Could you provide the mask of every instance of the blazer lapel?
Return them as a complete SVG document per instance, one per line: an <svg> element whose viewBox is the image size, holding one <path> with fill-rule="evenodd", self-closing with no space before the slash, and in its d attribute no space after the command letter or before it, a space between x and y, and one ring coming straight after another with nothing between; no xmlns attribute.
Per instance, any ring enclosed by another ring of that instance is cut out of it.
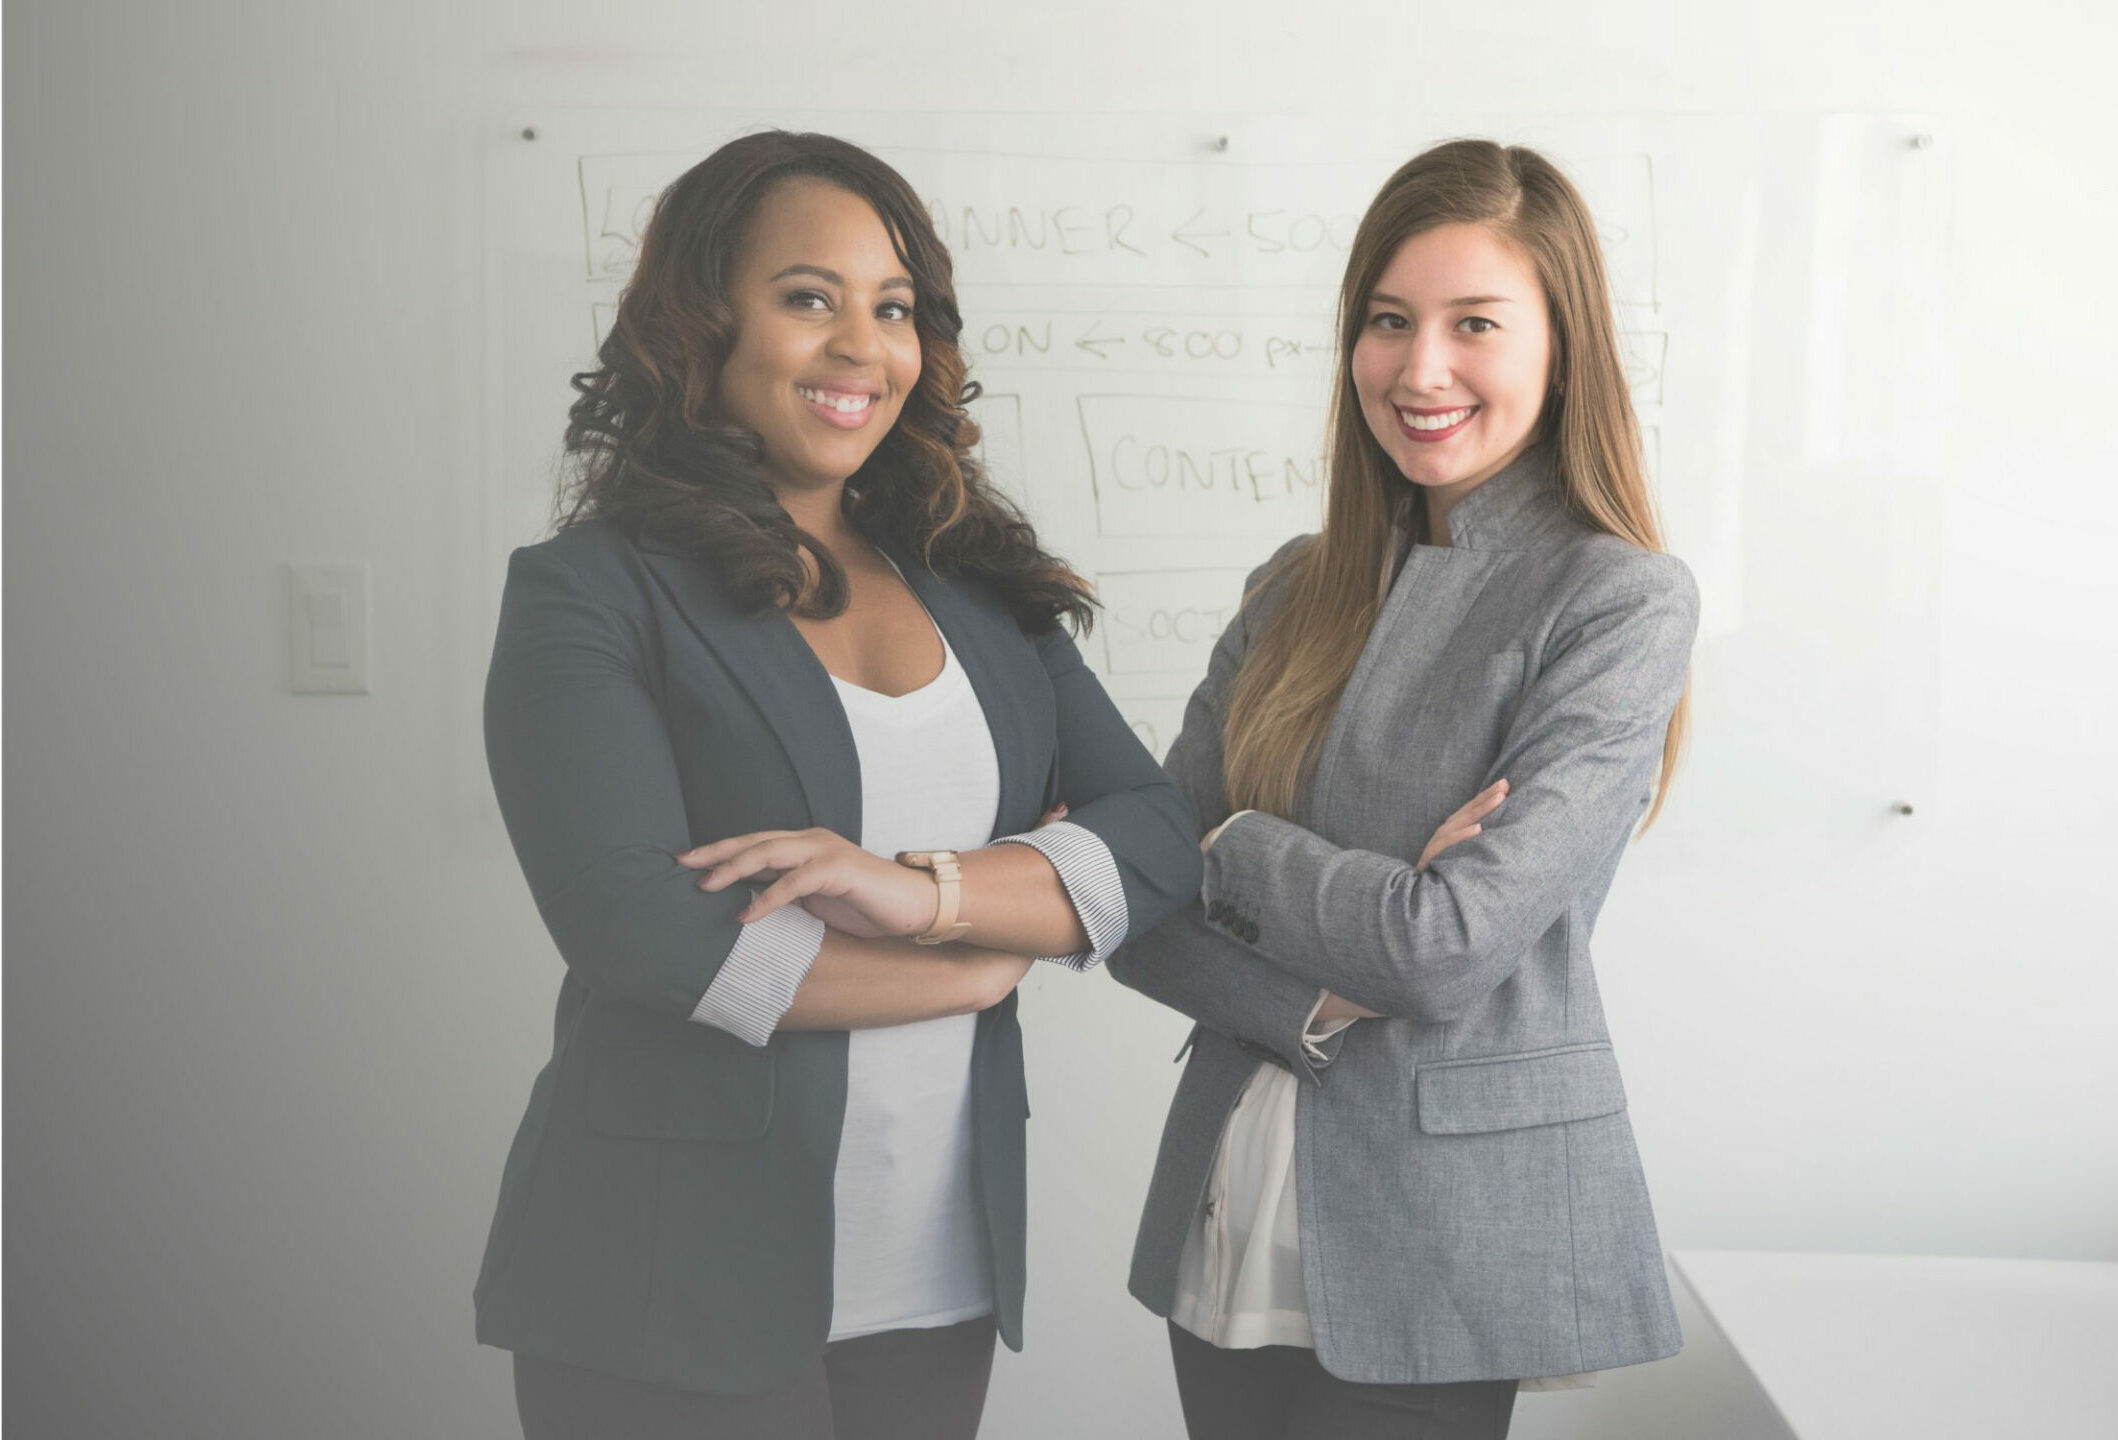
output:
<svg viewBox="0 0 2118 1440"><path fill-rule="evenodd" d="M765 719L786 754L807 802L810 822L859 843L861 830L861 779L858 756L845 712L827 672L786 615L775 609L751 618L738 614L725 602L706 567L695 559L649 545L639 545L642 558L691 628L720 658Z"/></svg>

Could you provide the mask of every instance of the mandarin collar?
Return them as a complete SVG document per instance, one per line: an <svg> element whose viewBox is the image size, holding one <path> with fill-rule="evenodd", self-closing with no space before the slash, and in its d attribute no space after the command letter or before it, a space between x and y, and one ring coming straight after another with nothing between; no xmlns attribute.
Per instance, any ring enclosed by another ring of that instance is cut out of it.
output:
<svg viewBox="0 0 2118 1440"><path fill-rule="evenodd" d="M1567 509L1563 489L1557 476L1552 445L1548 441L1534 444L1514 461L1465 496L1448 514L1451 548L1478 551L1522 549L1566 521Z"/></svg>

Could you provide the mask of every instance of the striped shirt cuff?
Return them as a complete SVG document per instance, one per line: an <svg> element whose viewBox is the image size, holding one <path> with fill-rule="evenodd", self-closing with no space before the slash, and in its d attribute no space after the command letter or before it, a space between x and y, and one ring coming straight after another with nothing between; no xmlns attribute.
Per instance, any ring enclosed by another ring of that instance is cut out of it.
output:
<svg viewBox="0 0 2118 1440"><path fill-rule="evenodd" d="M692 1021L724 1029L753 1046L764 1047L788 1009L820 950L826 929L824 922L797 904L789 904L741 928L738 938L692 1014Z"/></svg>
<svg viewBox="0 0 2118 1440"><path fill-rule="evenodd" d="M1090 940L1090 950L1073 954L1038 957L1080 972L1094 968L1125 939L1129 926L1129 909L1116 863L1106 843L1092 831L1068 821L1059 821L1022 834L996 838L992 843L1013 843L1027 845L1043 854L1053 867Z"/></svg>

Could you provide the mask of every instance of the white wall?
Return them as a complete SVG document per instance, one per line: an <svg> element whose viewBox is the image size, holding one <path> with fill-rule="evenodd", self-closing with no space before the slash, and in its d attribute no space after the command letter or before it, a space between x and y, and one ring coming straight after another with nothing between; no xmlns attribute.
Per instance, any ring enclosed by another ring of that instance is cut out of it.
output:
<svg viewBox="0 0 2118 1440"><path fill-rule="evenodd" d="M8 1416L42 1435L509 1436L506 1359L471 1344L468 1295L504 1146L544 1044L556 967L480 785L475 713L489 597L479 593L480 127L513 106L598 92L614 105L1201 113L1483 108L1496 88L1563 110L1912 109L1945 118L1957 186L1942 525L1940 783L1911 822L1730 838L1739 788L1694 785L1628 865L1599 937L1605 987L1669 1244L2118 1258L2114 947L2099 914L2113 874L2109 553L2118 533L2109 333L2118 317L2107 18L2052 0L1992 11L1963 3L1515 6L1272 4L923 7L434 2L158 7L82 0L11 10L6 74L7 326L7 1316ZM1033 995L1033 1348L998 1364L990 1435L1175 1434L1158 1328L1122 1295L1123 1264L1161 1096L1115 1082L1103 1046L1161 1046L1173 1023L1102 980L1061 992L1045 977ZM1773 1432L1708 1326L1681 1360L1616 1376L1599 1393L1524 1399L1518 1435L1735 1436ZM284 562L363 558L372 565L375 693L355 700L285 694ZM1755 563L1837 564L1857 542L1823 522L1809 545ZM1731 681L1700 693L1699 746L1729 707L1771 704Z"/></svg>

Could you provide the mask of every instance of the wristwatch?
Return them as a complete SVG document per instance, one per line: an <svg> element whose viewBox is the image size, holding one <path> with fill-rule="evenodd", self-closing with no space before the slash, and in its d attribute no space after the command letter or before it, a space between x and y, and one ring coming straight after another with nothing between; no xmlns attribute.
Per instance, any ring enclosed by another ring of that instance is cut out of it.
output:
<svg viewBox="0 0 2118 1440"><path fill-rule="evenodd" d="M933 873L939 892L937 910L933 921L927 932L914 937L916 943L926 945L940 944L956 939L970 928L969 921L959 921L961 872L958 852L951 850L898 852L895 857L896 863Z"/></svg>

